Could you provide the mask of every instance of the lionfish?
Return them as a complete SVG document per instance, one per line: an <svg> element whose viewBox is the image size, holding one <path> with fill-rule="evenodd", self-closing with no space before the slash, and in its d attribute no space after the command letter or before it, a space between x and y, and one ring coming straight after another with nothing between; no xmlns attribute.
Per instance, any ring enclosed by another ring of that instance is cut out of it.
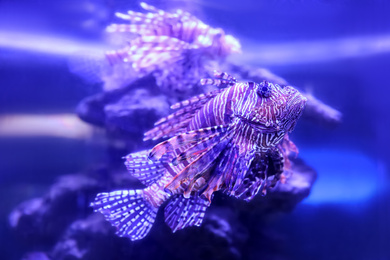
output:
<svg viewBox="0 0 390 260"><path fill-rule="evenodd" d="M132 175L140 180L148 188L133 190L119 190L107 193L99 193L91 205L96 212L101 212L110 223L117 228L117 235L135 240L144 238L151 228L159 208L164 202L169 201L164 210L165 221L173 232L191 226L200 226L204 218L206 209L210 205L214 192L219 190L231 196L248 201L252 200L258 193L265 195L267 189L274 186L279 180L283 181L283 172L289 169L288 153L297 151L295 146L288 138L288 133L292 131L306 104L306 98L291 86L281 86L265 81L259 83L251 82L239 83L229 74L216 72L214 79L202 79L201 84L211 84L221 87L211 92L196 96L171 106L178 111L156 122L153 129L145 133L145 140L170 137L149 151L143 151L127 155L125 164Z"/></svg>
<svg viewBox="0 0 390 260"><path fill-rule="evenodd" d="M163 11L145 3L140 3L141 7L148 12L144 13L130 11L126 14L120 13L116 13L117 17L130 23L120 24L113 24L107 27L107 31L111 33L132 33L137 35L134 39L130 40L124 48L107 52L106 57L112 65L119 64L130 63L132 67L139 76L145 75L152 72L155 77L157 83L164 92L172 92L176 95L182 92L188 92L189 87L198 83L199 78L204 77L208 67L216 67L208 62L215 61L222 59L232 53L236 53L241 52L241 46L237 39L230 35L226 35L222 29L211 27L189 13L179 9L172 13Z"/></svg>

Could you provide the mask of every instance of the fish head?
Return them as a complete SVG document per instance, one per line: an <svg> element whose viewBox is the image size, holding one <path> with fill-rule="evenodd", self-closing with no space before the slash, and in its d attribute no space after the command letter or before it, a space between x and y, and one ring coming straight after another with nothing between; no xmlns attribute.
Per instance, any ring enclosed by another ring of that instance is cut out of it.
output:
<svg viewBox="0 0 390 260"><path fill-rule="evenodd" d="M251 106L249 104L247 111L244 112L243 118L252 126L258 130L264 132L275 132L286 133L291 132L294 128L298 119L299 119L302 114L306 104L307 98L302 95L298 90L291 86L281 86L264 80L261 84L253 83L253 87L248 90L252 92L250 96L254 99Z"/></svg>

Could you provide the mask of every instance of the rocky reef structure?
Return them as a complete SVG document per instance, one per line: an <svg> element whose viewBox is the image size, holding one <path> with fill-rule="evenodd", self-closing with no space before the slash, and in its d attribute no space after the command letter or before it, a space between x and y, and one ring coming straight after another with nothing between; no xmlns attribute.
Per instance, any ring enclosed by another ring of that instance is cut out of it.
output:
<svg viewBox="0 0 390 260"><path fill-rule="evenodd" d="M108 168L100 168L87 173L73 174L62 177L52 187L45 196L27 201L18 206L10 215L10 223L21 242L32 245L31 252L26 253L24 259L54 259L58 260L71 259L149 259L158 257L174 259L254 259L260 255L267 255L271 257L267 259L279 259L277 249L268 245L281 242L275 239L277 233L267 227L267 222L281 213L288 213L303 199L308 196L316 177L315 171L300 160L292 158L294 174L283 184L279 184L264 197L259 196L249 203L234 199L222 194L217 194L201 227L192 228L172 234L164 223L160 212L155 225L151 232L150 236L139 242L132 244L129 239L117 237L114 228L105 220L101 214L92 212L88 205L98 191L105 190L109 187L121 187L132 188L139 187L139 183L125 171L114 171Z"/></svg>
<svg viewBox="0 0 390 260"><path fill-rule="evenodd" d="M45 196L27 201L18 206L10 215L10 223L18 239L28 245L38 245L29 248L23 259L124 259L128 258L139 259L147 259L159 257L174 259L245 259L256 259L256 256L267 255L271 259L280 259L277 245L281 243L276 232L268 227L269 220L290 211L309 194L316 177L316 172L301 160L291 157L293 175L287 179L285 184L279 184L264 197L259 196L249 203L217 193L202 226L172 233L163 222L163 213L159 212L155 224L147 238L134 244L127 238L120 238L115 235L115 229L98 213L93 213L89 205L96 193L120 188L131 189L143 187L139 182L128 174L120 158L129 152L151 147L151 141L142 142L142 136L146 129L150 129L157 118L169 114L170 98L160 93L153 77L149 76L137 80L127 87L99 93L80 102L78 112L81 118L87 122L105 129L109 140L119 140L125 149L111 145L110 154L118 159L94 170L62 177L52 187ZM266 72L267 78L273 75Z"/></svg>

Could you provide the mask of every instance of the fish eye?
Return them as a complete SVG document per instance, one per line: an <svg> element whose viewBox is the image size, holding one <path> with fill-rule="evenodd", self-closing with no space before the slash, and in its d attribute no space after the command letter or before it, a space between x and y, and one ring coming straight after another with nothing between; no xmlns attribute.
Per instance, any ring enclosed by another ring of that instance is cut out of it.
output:
<svg viewBox="0 0 390 260"><path fill-rule="evenodd" d="M258 90L257 91L260 96L266 98L270 97L271 93L271 87L269 82L265 81L264 81L258 86Z"/></svg>

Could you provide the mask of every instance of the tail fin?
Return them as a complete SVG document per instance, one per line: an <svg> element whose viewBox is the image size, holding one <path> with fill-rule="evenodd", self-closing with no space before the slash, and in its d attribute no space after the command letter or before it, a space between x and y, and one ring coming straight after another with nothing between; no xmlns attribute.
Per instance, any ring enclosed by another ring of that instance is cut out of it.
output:
<svg viewBox="0 0 390 260"><path fill-rule="evenodd" d="M129 237L132 241L144 238L150 230L154 222L158 208L153 207L150 203L145 200L144 194L144 190L119 190L113 192L97 194L95 201L91 203L91 207L93 207L95 212L100 212L105 216L106 220L110 222L112 226L116 226L117 230L116 234L122 237Z"/></svg>

